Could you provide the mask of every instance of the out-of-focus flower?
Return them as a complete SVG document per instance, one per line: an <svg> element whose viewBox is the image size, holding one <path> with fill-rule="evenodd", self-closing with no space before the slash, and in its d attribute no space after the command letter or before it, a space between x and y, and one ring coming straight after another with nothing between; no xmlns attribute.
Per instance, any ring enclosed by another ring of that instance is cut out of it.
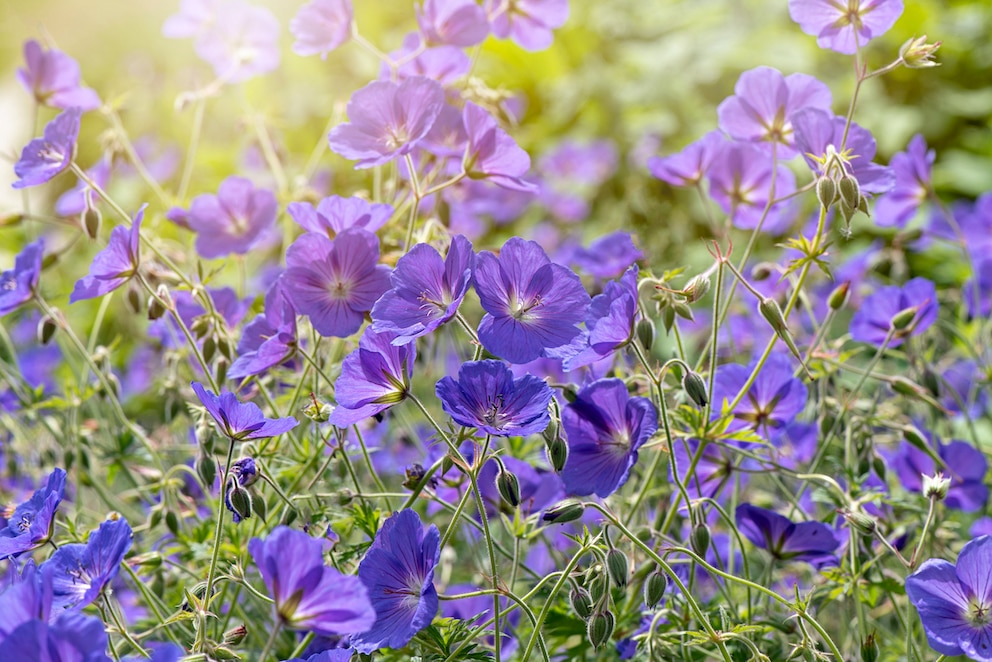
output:
<svg viewBox="0 0 992 662"><path fill-rule="evenodd" d="M485 7L488 14L493 35L501 39L511 39L527 51L539 51L548 48L553 42L553 30L562 27L569 17L569 7L568 0L486 0Z"/></svg>
<svg viewBox="0 0 992 662"><path fill-rule="evenodd" d="M61 545L41 567L41 572L50 574L53 594L53 609L78 611L95 601L103 590L117 575L124 557L132 543L132 529L124 518L119 518L102 522L98 529L91 532L86 544L73 543Z"/></svg>
<svg viewBox="0 0 992 662"><path fill-rule="evenodd" d="M523 436L543 431L550 422L548 407L553 396L552 391L544 380L529 374L516 379L507 365L495 360L465 362L459 369L457 380L449 376L437 381L436 392L444 410L458 424L475 428L493 436Z"/></svg>
<svg viewBox="0 0 992 662"><path fill-rule="evenodd" d="M468 139L468 145L463 162L464 171L468 177L475 179L486 179L502 187L523 191L536 191L536 185L520 179L530 168L530 156L504 131L487 111L471 102L466 102L463 112L463 120Z"/></svg>
<svg viewBox="0 0 992 662"><path fill-rule="evenodd" d="M916 314L908 330L893 332L888 347L899 347L907 337L921 334L936 321L938 310L936 291L934 283L924 278L919 277L912 279L902 286L895 285L880 288L866 298L851 320L850 329L852 340L881 346L892 329L892 321L898 314L911 308L917 308Z"/></svg>
<svg viewBox="0 0 992 662"><path fill-rule="evenodd" d="M62 216L69 216L80 215L95 206L93 198L94 191L86 181L80 179L74 188L62 194L55 203L55 212ZM100 187L105 190L109 182L113 165L111 160L108 156L104 156L96 164L86 171L87 176Z"/></svg>
<svg viewBox="0 0 992 662"><path fill-rule="evenodd" d="M335 383L336 406L328 421L339 427L347 427L387 409L405 398L409 389L416 355L416 343L395 345L396 334L392 332L377 332L371 327L367 327L360 340L358 348L343 359L341 374Z"/></svg>
<svg viewBox="0 0 992 662"><path fill-rule="evenodd" d="M39 238L26 246L16 257L13 269L5 271L0 275L0 316L5 315L21 306L32 298L40 280L44 250L44 240Z"/></svg>
<svg viewBox="0 0 992 662"><path fill-rule="evenodd" d="M435 81L445 88L449 88L468 74L471 68L471 60L464 50L455 46L441 45L425 46L420 33L412 32L405 37L400 48L389 53L390 62L383 62L379 79L401 81L415 77L421 77ZM395 67L395 76L392 68Z"/></svg>
<svg viewBox="0 0 992 662"><path fill-rule="evenodd" d="M773 171L773 162L768 153L751 144L725 141L719 146L707 172L710 183L710 195L723 211L731 216L734 227L748 230L756 228L764 215L774 189L774 198L782 198L795 191L795 180L791 170L780 164ZM784 231L791 221L787 203L779 203L770 209L761 228L765 231L774 234Z"/></svg>
<svg viewBox="0 0 992 662"><path fill-rule="evenodd" d="M588 248L580 247L575 252L572 263L589 274L601 279L614 278L618 277L631 267L638 260L643 259L643 253L636 247L630 234L623 231L617 231L600 237L593 241Z"/></svg>
<svg viewBox="0 0 992 662"><path fill-rule="evenodd" d="M884 227L894 226L902 228L906 225L926 199L931 188L931 173L936 153L928 149L923 135L917 134L910 141L905 152L896 153L890 161L889 166L894 174L895 182L892 189L878 198L875 203L875 220L878 225Z"/></svg>
<svg viewBox="0 0 992 662"><path fill-rule="evenodd" d="M116 289L127 282L136 274L140 264L140 229L146 205L142 205L133 219L130 229L122 225L113 229L107 246L95 256L88 275L77 281L70 297L70 303L102 296Z"/></svg>
<svg viewBox="0 0 992 662"><path fill-rule="evenodd" d="M731 424L730 429L749 429L761 432L781 428L793 421L806 405L808 390L801 380L793 376L795 368L789 356L781 353L773 353L768 358L742 400L730 413L739 423ZM719 416L724 400L732 401L748 380L757 364L756 358L747 367L737 364L720 365L716 372L713 395L713 414Z"/></svg>
<svg viewBox="0 0 992 662"><path fill-rule="evenodd" d="M626 271L619 282L611 281L606 284L603 292L592 299L586 319L586 346L573 356L567 357L563 363L564 370L573 370L602 359L629 342L633 336L635 320L638 314L637 269L635 265Z"/></svg>
<svg viewBox="0 0 992 662"><path fill-rule="evenodd" d="M281 27L274 15L266 8L252 5L240 0L222 0L203 3L183 3L180 15L186 15L188 10L193 6L189 21L178 30L165 31L171 26L168 20L164 29L166 36L195 37L194 48L198 56L212 66L218 79L226 82L237 83L274 70L278 67L280 59L279 38Z"/></svg>
<svg viewBox="0 0 992 662"><path fill-rule="evenodd" d="M69 55L56 49L45 50L37 41L32 39L24 43L24 56L26 68L17 70L17 77L26 90L33 95L37 103L65 110L75 107L84 112L96 109L102 104L95 91L81 85L81 74L77 62Z"/></svg>
<svg viewBox="0 0 992 662"><path fill-rule="evenodd" d="M424 0L422 5L416 5L417 21L427 43L433 45L440 44L463 48L473 46L485 40L489 33L489 24L485 11L475 0Z"/></svg>
<svg viewBox="0 0 992 662"><path fill-rule="evenodd" d="M294 220L307 231L326 235L332 239L339 233L351 227L356 227L374 233L386 224L394 211L392 205L375 203L356 197L346 198L334 195L323 199L314 207L311 203L294 202L287 205L287 211Z"/></svg>
<svg viewBox="0 0 992 662"><path fill-rule="evenodd" d="M8 518L6 528L0 530L0 558L15 557L47 542L50 538L53 530L55 513L64 495L66 472L57 467L49 476L46 485L35 492L29 500L16 507L12 515Z"/></svg>
<svg viewBox="0 0 992 662"><path fill-rule="evenodd" d="M73 107L61 113L49 122L44 129L42 137L31 140L23 149L20 158L13 168L19 179L12 186L17 189L38 185L49 181L69 167L73 156L80 128L81 108Z"/></svg>
<svg viewBox="0 0 992 662"><path fill-rule="evenodd" d="M280 435L295 427L299 422L293 417L274 419L266 418L258 406L251 402L241 403L235 395L227 391L223 391L220 396L215 395L198 382L193 381L191 385L199 399L216 423L220 432L232 441L241 441L271 437Z"/></svg>
<svg viewBox="0 0 992 662"><path fill-rule="evenodd" d="M674 186L683 187L697 186L705 177L723 144L727 142L725 136L719 131L715 130L706 134L701 138L683 148L680 152L664 157L652 157L648 159L648 168L653 176Z"/></svg>
<svg viewBox="0 0 992 662"><path fill-rule="evenodd" d="M327 54L341 46L350 38L353 18L353 9L350 0L312 0L301 7L288 26L291 33L296 39L292 47L294 53L301 56L320 55L322 59L326 59Z"/></svg>
<svg viewBox="0 0 992 662"><path fill-rule="evenodd" d="M802 522L796 523L777 513L748 503L738 505L736 512L736 522L741 532L755 545L767 550L774 559L782 561L806 561L818 567L837 563L835 552L839 544L830 527L820 522Z"/></svg>
<svg viewBox="0 0 992 662"><path fill-rule="evenodd" d="M953 440L946 444L938 443L936 450L943 463L939 468L928 453L905 441L900 446L897 452L886 456L888 468L894 469L901 485L908 490L922 493L924 489L923 476L933 476L937 470L943 471L950 483L944 501L947 507L967 512L981 511L988 500L989 492L984 480L988 464L982 452L964 441Z"/></svg>
<svg viewBox="0 0 992 662"><path fill-rule="evenodd" d="M846 54L854 54L858 47L863 47L870 41L888 31L903 12L903 0L789 0L788 6L792 20L799 24L804 33L817 37L819 47Z"/></svg>
<svg viewBox="0 0 992 662"><path fill-rule="evenodd" d="M201 194L192 200L186 220L187 226L197 233L196 246L197 252L204 258L219 258L233 253L244 254L254 247L275 224L278 208L276 197L269 189L256 188L251 181L242 177L230 176L221 183L216 194Z"/></svg>

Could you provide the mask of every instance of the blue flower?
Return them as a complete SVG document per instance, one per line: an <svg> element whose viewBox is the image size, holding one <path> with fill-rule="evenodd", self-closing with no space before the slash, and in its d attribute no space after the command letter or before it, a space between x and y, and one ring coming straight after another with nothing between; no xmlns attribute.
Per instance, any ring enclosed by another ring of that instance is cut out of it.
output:
<svg viewBox="0 0 992 662"><path fill-rule="evenodd" d="M338 406L334 409L329 421L339 427L346 427L379 413L404 399L409 389L416 353L416 343L399 346L392 344L397 335L392 332L377 333L372 327L367 327L360 340L358 348L344 359L340 376L335 383L335 394Z"/></svg>
<svg viewBox="0 0 992 662"><path fill-rule="evenodd" d="M351 637L352 646L358 651L366 654L383 647L400 648L408 644L415 634L431 623L438 609L439 599L433 583L434 571L440 557L440 532L434 524L424 528L416 511L405 509L388 518L380 530L359 567L358 576L368 589L377 616L374 625L366 631Z"/></svg>
<svg viewBox="0 0 992 662"><path fill-rule="evenodd" d="M91 533L86 544L77 543L62 545L41 567L42 572L51 577L53 608L77 611L94 601L112 579L117 576L121 564L132 543L132 530L125 519L118 519L103 522L96 531Z"/></svg>
<svg viewBox="0 0 992 662"><path fill-rule="evenodd" d="M565 359L562 368L569 371L598 361L608 356L631 340L634 332L634 324L638 313L637 266L632 266L618 282L611 281L606 284L603 292L593 298L586 319L585 347L576 354Z"/></svg>
<svg viewBox="0 0 992 662"><path fill-rule="evenodd" d="M218 397L198 382L191 382L192 388L204 406L215 421L221 433L233 441L240 441L277 436L295 427L299 422L293 417L270 419L265 417L258 406L251 402L241 403L234 394L225 391Z"/></svg>
<svg viewBox="0 0 992 662"><path fill-rule="evenodd" d="M46 543L51 536L55 512L64 495L66 472L57 467L49 476L46 486L36 491L28 501L18 506L8 520L8 526L0 531L0 558L15 556Z"/></svg>
<svg viewBox="0 0 992 662"><path fill-rule="evenodd" d="M806 561L817 567L836 563L836 557L834 553L839 543L829 526L819 522L804 522L796 523L777 513L748 503L738 505L736 512L736 521L739 529L754 545L765 549L777 560L787 560Z"/></svg>
<svg viewBox="0 0 992 662"><path fill-rule="evenodd" d="M460 368L457 381L450 376L442 378L436 385L436 394L441 400L443 409L460 425L476 428L485 433L496 436L522 436L543 431L551 420L547 409L554 394L544 380L529 374L515 380L509 366L499 361L485 360L464 363Z"/></svg>

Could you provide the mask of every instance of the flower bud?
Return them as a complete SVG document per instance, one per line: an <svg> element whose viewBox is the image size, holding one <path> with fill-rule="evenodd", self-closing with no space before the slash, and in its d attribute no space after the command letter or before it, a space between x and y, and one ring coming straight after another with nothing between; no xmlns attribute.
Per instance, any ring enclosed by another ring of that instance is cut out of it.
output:
<svg viewBox="0 0 992 662"><path fill-rule="evenodd" d="M685 296L688 303L694 303L700 300L707 294L711 287L711 282L708 276L701 274L691 278L682 291L683 296Z"/></svg>
<svg viewBox="0 0 992 662"><path fill-rule="evenodd" d="M929 450L929 442L925 435L917 428L911 425L907 425L902 428L903 438L909 443L915 447L922 450Z"/></svg>
<svg viewBox="0 0 992 662"><path fill-rule="evenodd" d="M146 552L132 557L127 560L128 565L135 567L156 568L162 565L163 561L162 555L156 551Z"/></svg>
<svg viewBox="0 0 992 662"><path fill-rule="evenodd" d="M219 357L215 363L215 377L216 383L221 384L226 383L228 369L230 366L229 361L223 357Z"/></svg>
<svg viewBox="0 0 992 662"><path fill-rule="evenodd" d="M239 485L237 485L229 491L228 499L231 510L235 513L242 519L249 519L252 514L252 508L251 497L247 490Z"/></svg>
<svg viewBox="0 0 992 662"><path fill-rule="evenodd" d="M595 604L601 604L606 597L609 589L609 579L602 571L601 566L595 566L596 571L588 582L589 589L592 599Z"/></svg>
<svg viewBox="0 0 992 662"><path fill-rule="evenodd" d="M654 343L656 331L654 322L648 318L643 318L637 323L635 332L639 342L644 349L650 351Z"/></svg>
<svg viewBox="0 0 992 662"><path fill-rule="evenodd" d="M708 526L704 523L699 523L694 526L691 534L690 543L694 552L701 556L705 555L709 547L710 541L710 532Z"/></svg>
<svg viewBox="0 0 992 662"><path fill-rule="evenodd" d="M872 536L877 528L877 523L875 519L858 509L859 510L845 510L841 513L849 525L863 535L868 536Z"/></svg>
<svg viewBox="0 0 992 662"><path fill-rule="evenodd" d="M91 239L96 239L99 235L100 228L102 223L102 216L97 209L87 206L82 218L83 223L83 227L87 235Z"/></svg>
<svg viewBox="0 0 992 662"><path fill-rule="evenodd" d="M836 184L832 178L828 176L824 176L819 178L816 185L816 195L821 205L824 209L829 208L835 202L837 195L837 188Z"/></svg>
<svg viewBox="0 0 992 662"><path fill-rule="evenodd" d="M593 604L592 597L586 589L581 587L577 587L572 590L569 597L573 609L578 616L583 619L589 618L592 613Z"/></svg>
<svg viewBox="0 0 992 662"><path fill-rule="evenodd" d="M230 646L237 646L246 638L248 631L245 624L241 624L236 627L231 629L224 633L223 640L223 644Z"/></svg>
<svg viewBox="0 0 992 662"><path fill-rule="evenodd" d="M861 200L860 187L856 178L850 175L845 175L838 181L838 189L842 203L847 206L854 209L858 208Z"/></svg>
<svg viewBox="0 0 992 662"><path fill-rule="evenodd" d="M126 288L125 300L130 310L135 314L141 313L142 308L142 299L141 292L132 280Z"/></svg>
<svg viewBox="0 0 992 662"><path fill-rule="evenodd" d="M654 571L647 578L644 585L644 603L648 608L652 608L659 604L664 595L667 590L668 584L668 580L667 576L658 571Z"/></svg>
<svg viewBox="0 0 992 662"><path fill-rule="evenodd" d="M258 516L262 521L266 521L267 509L265 500L263 496L256 492L252 491L249 492L251 499L251 507L252 513Z"/></svg>
<svg viewBox="0 0 992 662"><path fill-rule="evenodd" d="M701 408L705 407L708 403L708 394L706 385L700 374L690 370L684 374L682 381L682 387L696 405Z"/></svg>
<svg viewBox="0 0 992 662"><path fill-rule="evenodd" d="M169 531L175 536L179 536L179 521L175 512L170 509L165 512L164 520Z"/></svg>
<svg viewBox="0 0 992 662"><path fill-rule="evenodd" d="M499 493L503 500L513 507L517 507L520 502L520 493L519 482L516 476L511 472L505 470L501 470L496 477L496 485Z"/></svg>
<svg viewBox="0 0 992 662"><path fill-rule="evenodd" d="M156 297L150 295L148 300L147 309L147 316L150 321L154 321L162 317L165 313L166 309Z"/></svg>
<svg viewBox="0 0 992 662"><path fill-rule="evenodd" d="M914 322L920 309L920 306L913 306L901 310L894 315L890 321L890 327L901 335L909 334L915 325Z"/></svg>
<svg viewBox="0 0 992 662"><path fill-rule="evenodd" d="M828 297L828 306L834 311L841 309L848 302L850 291L850 281L844 281L831 292Z"/></svg>
<svg viewBox="0 0 992 662"><path fill-rule="evenodd" d="M596 613L591 617L587 623L587 635L589 640L593 647L597 649L604 645L611 638L615 625L615 619L611 612L604 610Z"/></svg>
<svg viewBox="0 0 992 662"><path fill-rule="evenodd" d="M213 336L209 336L204 341L202 347L202 355L205 362L210 363L216 354L217 346L215 338Z"/></svg>
<svg viewBox="0 0 992 662"><path fill-rule="evenodd" d="M614 548L609 550L606 556L606 564L609 575L616 587L620 589L626 589L629 578L629 562L627 556L619 550Z"/></svg>
<svg viewBox="0 0 992 662"><path fill-rule="evenodd" d="M209 489L213 484L216 477L217 470L217 466L215 461L212 457L205 453L201 453L198 457L195 463L195 468L199 477L205 486Z"/></svg>
<svg viewBox="0 0 992 662"><path fill-rule="evenodd" d="M334 410L334 406L328 403L323 402L317 399L312 392L310 396L311 401L302 411L305 416L316 422L321 423L328 421L330 416Z"/></svg>
<svg viewBox="0 0 992 662"><path fill-rule="evenodd" d="M796 346L786 322L782 311L777 301L769 297L765 297L759 304L758 310L761 314L772 327L778 337L786 344L793 356L797 358L805 370L806 368L803 355Z"/></svg>
<svg viewBox="0 0 992 662"><path fill-rule="evenodd" d="M760 262L751 269L751 279L754 281L764 281L771 277L774 272L775 266L774 264L767 262Z"/></svg>
<svg viewBox="0 0 992 662"><path fill-rule="evenodd" d="M549 461L555 472L560 473L563 469L567 460L568 454L568 447L566 442L558 436L555 439L548 443L546 448Z"/></svg>
<svg viewBox="0 0 992 662"><path fill-rule="evenodd" d="M877 662L879 655L879 649L876 638L876 634L873 630L862 642L860 650L861 658L862 662Z"/></svg>
<svg viewBox="0 0 992 662"><path fill-rule="evenodd" d="M937 472L932 476L923 475L923 481L922 490L925 497L929 499L942 500L946 497L951 482L949 478L945 478L941 472Z"/></svg>
<svg viewBox="0 0 992 662"><path fill-rule="evenodd" d="M37 336L38 342L42 345L47 345L51 340L58 328L58 326L54 319L49 315L45 315L39 322L37 328Z"/></svg>
<svg viewBox="0 0 992 662"><path fill-rule="evenodd" d="M912 38L906 41L901 47L899 52L900 58L905 66L909 68L926 68L939 66L939 63L934 62L932 58L934 54L941 45L942 42L936 42L932 44L926 44L927 37L924 35L917 38Z"/></svg>
<svg viewBox="0 0 992 662"><path fill-rule="evenodd" d="M583 503L573 499L567 499L544 511L542 517L542 521L549 523L557 523L561 524L577 520L583 515L585 507Z"/></svg>
<svg viewBox="0 0 992 662"><path fill-rule="evenodd" d="M237 479L239 485L246 488L251 486L257 481L259 476L254 458L248 456L235 461L231 466L231 472Z"/></svg>

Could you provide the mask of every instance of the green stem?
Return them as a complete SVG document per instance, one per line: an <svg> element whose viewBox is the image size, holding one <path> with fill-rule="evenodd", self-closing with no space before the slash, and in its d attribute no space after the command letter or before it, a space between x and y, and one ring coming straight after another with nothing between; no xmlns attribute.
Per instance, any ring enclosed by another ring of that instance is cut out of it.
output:
<svg viewBox="0 0 992 662"><path fill-rule="evenodd" d="M223 524L226 508L224 501L235 444L234 440L229 439L229 447L221 483L217 506L218 508L217 521L214 534L214 541L203 600L204 603L198 615L199 621L196 641L193 648L194 652L204 652L206 640L206 625L219 556L220 549L223 533Z"/></svg>

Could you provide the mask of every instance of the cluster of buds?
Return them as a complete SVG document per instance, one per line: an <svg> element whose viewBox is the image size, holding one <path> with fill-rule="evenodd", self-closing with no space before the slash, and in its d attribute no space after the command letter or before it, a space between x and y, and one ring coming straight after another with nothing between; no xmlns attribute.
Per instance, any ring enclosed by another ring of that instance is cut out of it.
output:
<svg viewBox="0 0 992 662"><path fill-rule="evenodd" d="M833 145L828 145L825 155L819 159L824 174L816 181L816 195L822 207L826 210L835 205L839 208L848 228L853 217L859 211L870 217L867 199L862 193L857 179L851 173L851 168L849 159L846 153L837 152Z"/></svg>

